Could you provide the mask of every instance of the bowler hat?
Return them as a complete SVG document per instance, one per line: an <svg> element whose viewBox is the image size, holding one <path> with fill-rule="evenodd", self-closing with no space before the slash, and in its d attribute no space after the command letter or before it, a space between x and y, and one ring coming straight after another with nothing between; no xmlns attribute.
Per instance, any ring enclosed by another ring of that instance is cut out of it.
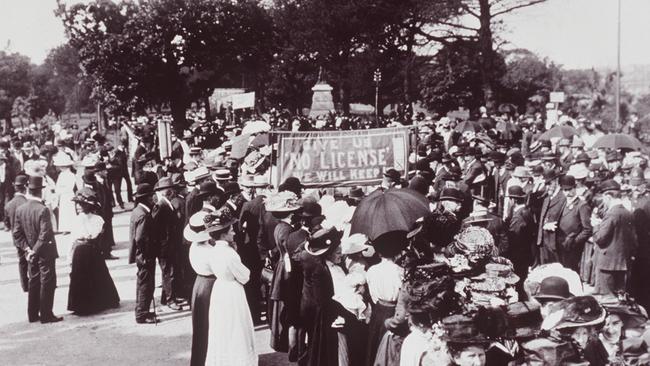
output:
<svg viewBox="0 0 650 366"><path fill-rule="evenodd" d="M135 198L141 198L147 196L153 195L154 191L152 186L148 183L142 183L137 186L135 194Z"/></svg>
<svg viewBox="0 0 650 366"><path fill-rule="evenodd" d="M24 187L28 182L28 176L26 175L17 175L14 182L14 186L20 187Z"/></svg>
<svg viewBox="0 0 650 366"><path fill-rule="evenodd" d="M39 189L41 189L45 187L43 183L43 177L39 176L29 176L28 184L28 188L32 190Z"/></svg>
<svg viewBox="0 0 650 366"><path fill-rule="evenodd" d="M554 300L559 301L573 296L570 292L568 282L563 278L555 276L551 276L544 279L540 284L539 292L533 296L538 300Z"/></svg>
<svg viewBox="0 0 650 366"><path fill-rule="evenodd" d="M525 198L526 194L522 187L517 185L514 185L508 188L507 197L518 198Z"/></svg>
<svg viewBox="0 0 650 366"><path fill-rule="evenodd" d="M488 155L488 159L495 162L500 164L505 162L507 157L506 154L503 153L499 151L491 151Z"/></svg>
<svg viewBox="0 0 650 366"><path fill-rule="evenodd" d="M241 189L238 183L234 182L227 182L223 187L224 193L228 196L242 192L241 191Z"/></svg>
<svg viewBox="0 0 650 366"><path fill-rule="evenodd" d="M588 164L589 163L591 159L588 154L583 152L583 153L578 154L574 160L574 164L580 163L584 163Z"/></svg>
<svg viewBox="0 0 650 366"><path fill-rule="evenodd" d="M302 190L304 187L298 178L294 177L288 177L278 188L279 191L289 191L295 193L296 195L300 195Z"/></svg>
<svg viewBox="0 0 650 366"><path fill-rule="evenodd" d="M218 194L223 192L217 187L215 182L213 181L208 180L203 182L199 185L199 192L197 196L197 197L201 198L205 198L207 196Z"/></svg>
<svg viewBox="0 0 650 366"><path fill-rule="evenodd" d="M164 177L157 181L154 187L154 190L157 191L170 188L175 188L176 186L172 181L171 177Z"/></svg>
<svg viewBox="0 0 650 366"><path fill-rule="evenodd" d="M566 175L561 176L559 179L559 183L562 189L568 190L576 187L576 183L575 178L571 175L566 174Z"/></svg>
<svg viewBox="0 0 650 366"><path fill-rule="evenodd" d="M426 180L426 179L421 176L417 175L410 180L408 188L426 196L428 194L429 190L429 185Z"/></svg>
<svg viewBox="0 0 650 366"><path fill-rule="evenodd" d="M322 216L322 209L321 205L316 202L314 202L310 200L303 200L301 204L302 208L298 215L302 217L309 218L320 216Z"/></svg>
<svg viewBox="0 0 650 366"><path fill-rule="evenodd" d="M384 177L390 178L391 180L395 182L399 182L401 178L401 174L396 170L392 168L390 168L384 173Z"/></svg>
<svg viewBox="0 0 650 366"><path fill-rule="evenodd" d="M353 200L357 200L359 201L365 197L365 195L361 187L355 187L351 189L348 195L348 198Z"/></svg>
<svg viewBox="0 0 650 366"><path fill-rule="evenodd" d="M612 179L609 179L604 181L600 184L599 189L600 193L604 193L610 191L620 191L621 187L619 183Z"/></svg>
<svg viewBox="0 0 650 366"><path fill-rule="evenodd" d="M456 188L451 187L447 188L444 188L441 193L439 200L442 201L448 200L451 201L455 201L461 203L464 201L465 197L462 192L458 189Z"/></svg>

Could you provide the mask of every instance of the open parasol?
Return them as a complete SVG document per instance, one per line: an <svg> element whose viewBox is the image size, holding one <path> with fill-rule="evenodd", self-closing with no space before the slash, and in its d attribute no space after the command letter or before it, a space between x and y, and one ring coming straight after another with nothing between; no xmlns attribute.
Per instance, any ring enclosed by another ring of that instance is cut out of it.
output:
<svg viewBox="0 0 650 366"><path fill-rule="evenodd" d="M267 132L271 130L271 128L270 124L265 121L259 120L255 121L251 121L246 123L242 130L242 134L256 134L264 132Z"/></svg>
<svg viewBox="0 0 650 366"><path fill-rule="evenodd" d="M615 133L611 134L608 134L601 137L594 143L593 148L621 149L626 149L639 150L643 148L643 144L639 140L634 137L630 135L619 133Z"/></svg>
<svg viewBox="0 0 650 366"><path fill-rule="evenodd" d="M428 203L424 196L412 190L406 189L391 189L387 191L378 190L361 200L352 217L350 234L361 233L367 236L370 240L374 240L382 234L393 231L410 231L416 220L429 214L430 213Z"/></svg>
<svg viewBox="0 0 650 366"><path fill-rule="evenodd" d="M539 136L538 140L550 140L553 138L558 138L560 139L565 138L570 139L574 136L579 135L576 129L570 126L556 125Z"/></svg>
<svg viewBox="0 0 650 366"><path fill-rule="evenodd" d="M474 121L464 121L459 123L458 124L454 130L457 132L461 133L468 132L478 132L483 131L483 127L478 123Z"/></svg>

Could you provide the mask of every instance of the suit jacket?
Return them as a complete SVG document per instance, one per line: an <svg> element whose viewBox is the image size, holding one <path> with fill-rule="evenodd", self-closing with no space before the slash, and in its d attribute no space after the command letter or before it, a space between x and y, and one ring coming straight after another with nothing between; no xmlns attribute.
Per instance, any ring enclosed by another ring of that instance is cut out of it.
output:
<svg viewBox="0 0 650 366"><path fill-rule="evenodd" d="M52 225L51 214L49 210L41 200L29 199L23 204L16 209L14 225L12 231L14 242L18 248L25 250L30 247L36 255L46 260L58 258L58 253Z"/></svg>
<svg viewBox="0 0 650 366"><path fill-rule="evenodd" d="M596 245L594 255L594 261L598 270L619 271L625 271L629 269L631 259L635 254L637 246L637 239L634 226L634 220L631 212L624 208L620 203L613 206L607 211L603 220L594 234L593 240Z"/></svg>
<svg viewBox="0 0 650 366"><path fill-rule="evenodd" d="M179 217L172 207L161 199L152 209L152 219L155 229L153 235L156 244L157 254L160 258L173 258L177 248L182 242L182 225L179 221Z"/></svg>
<svg viewBox="0 0 650 366"><path fill-rule="evenodd" d="M199 193L199 188L195 188L189 192L185 198L185 219L186 217L185 225L189 222L190 217L202 209L203 201L198 195Z"/></svg>
<svg viewBox="0 0 650 366"><path fill-rule="evenodd" d="M462 179L470 187L477 183L475 181L478 176L484 173L485 169L483 165L479 160L474 160L465 170Z"/></svg>
<svg viewBox="0 0 650 366"><path fill-rule="evenodd" d="M129 257L129 263L142 263L146 260L155 260L156 256L156 248L153 235L155 228L153 224L153 220L150 212L138 204L132 211L130 219L130 241L131 243Z"/></svg>
<svg viewBox="0 0 650 366"><path fill-rule="evenodd" d="M513 213L513 215L506 221L509 246L509 251L507 257L514 262L516 261L529 263L532 258L531 253L531 249L536 233L536 228L534 222L533 215L530 209L524 206L524 207Z"/></svg>
<svg viewBox="0 0 650 366"><path fill-rule="evenodd" d="M585 202L578 198L575 201L567 202L560 216L556 233L557 244L561 246L564 250L575 250L581 252L586 242L592 235L591 216L591 207Z"/></svg>
<svg viewBox="0 0 650 366"><path fill-rule="evenodd" d="M537 246L543 246L552 251L556 251L557 247L557 234L558 230L552 231L543 230L544 224L552 222L559 222L563 210L566 203L566 198L563 192L560 190L552 199L549 195L544 199L539 220L539 224L537 242Z"/></svg>
<svg viewBox="0 0 650 366"><path fill-rule="evenodd" d="M6 229L12 230L15 220L15 216L17 208L19 207L27 201L26 197L22 194L16 194L5 206L5 212L4 221Z"/></svg>
<svg viewBox="0 0 650 366"><path fill-rule="evenodd" d="M141 167L138 166L137 160L143 155L147 153L147 151L145 147L140 144L139 144L136 149L135 148L134 155L132 161L132 171L133 177L136 182L138 182L142 171Z"/></svg>

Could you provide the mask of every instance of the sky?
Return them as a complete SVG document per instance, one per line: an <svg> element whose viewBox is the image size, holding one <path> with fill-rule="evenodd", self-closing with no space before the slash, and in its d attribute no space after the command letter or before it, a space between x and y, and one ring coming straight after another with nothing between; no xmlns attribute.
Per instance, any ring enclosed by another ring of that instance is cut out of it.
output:
<svg viewBox="0 0 650 366"><path fill-rule="evenodd" d="M548 0L546 3L523 9L504 17L505 29L499 36L508 42L507 47L526 48L567 68L612 67L616 65L616 28L617 0ZM0 0L0 49L25 54L35 63L41 63L47 54L48 50L65 42L65 38L61 21L53 15L57 0ZM621 62L623 66L630 65L650 65L650 0L622 0L622 10ZM66 0L68 4L75 0Z"/></svg>

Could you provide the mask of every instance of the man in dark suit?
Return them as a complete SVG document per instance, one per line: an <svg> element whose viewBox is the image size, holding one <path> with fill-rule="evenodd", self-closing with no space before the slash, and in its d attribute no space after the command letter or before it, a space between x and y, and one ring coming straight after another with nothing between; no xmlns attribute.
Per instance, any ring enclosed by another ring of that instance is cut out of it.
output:
<svg viewBox="0 0 650 366"><path fill-rule="evenodd" d="M5 212L4 220L5 228L10 231L14 228L16 209L26 202L26 196L25 198L27 180L29 179L24 175L18 175L15 180L14 185L16 192L14 196L4 207ZM19 271L21 286L24 292L28 292L28 263L26 257L26 252L19 246L18 242L14 241L14 245L16 246L19 263Z"/></svg>
<svg viewBox="0 0 650 366"><path fill-rule="evenodd" d="M115 149L111 146L106 147L108 156L107 157L107 173L108 185L112 197L114 193L115 200L122 210L124 209L124 205L121 193L123 173L123 162L121 158L117 154Z"/></svg>
<svg viewBox="0 0 650 366"><path fill-rule="evenodd" d="M576 182L574 177L570 175L560 177L559 184L566 198L566 203L559 220L557 227L557 239L559 258L561 264L566 267L580 273L580 261L586 241L590 238L592 233L591 218L591 207L584 201L580 197L576 191Z"/></svg>
<svg viewBox="0 0 650 366"><path fill-rule="evenodd" d="M594 231L593 240L596 245L594 255L596 278L595 293L605 295L621 290L626 290L627 277L638 245L632 213L623 206L621 198L620 186L615 180L605 180L600 186L603 202L607 210L602 221Z"/></svg>
<svg viewBox="0 0 650 366"><path fill-rule="evenodd" d="M136 292L136 303L135 314L136 322L142 324L151 324L157 322L155 314L149 311L153 297L155 285L155 266L157 250L157 246L154 237L155 228L153 222L151 211L154 205L153 197L154 193L152 186L146 183L138 185L135 196L136 206L132 212L130 220L130 237L131 245L129 257L129 264L136 263L138 269L137 273Z"/></svg>
<svg viewBox="0 0 650 366"><path fill-rule="evenodd" d="M28 317L30 322L35 322L39 320L43 323L59 322L64 318L55 316L52 311L56 281L55 261L58 255L52 224L51 213L42 200L42 191L44 186L42 177L32 176L29 180L27 201L16 210L12 231L14 240L22 250L26 251L26 258L28 262L29 279L28 292Z"/></svg>
<svg viewBox="0 0 650 366"><path fill-rule="evenodd" d="M463 182L468 186L473 195L484 195L480 188L486 183L485 169L480 160L483 151L476 147L468 148L465 158L466 163L462 177Z"/></svg>
<svg viewBox="0 0 650 366"><path fill-rule="evenodd" d="M121 178L125 180L127 191L127 197L129 202L133 202L133 192L131 178L129 175L128 166L128 156L126 150L126 145L122 145L115 149L115 157L116 161L119 161L120 170L120 174Z"/></svg>
<svg viewBox="0 0 650 366"><path fill-rule="evenodd" d="M174 194L174 186L170 177L164 177L159 180L154 188L157 197L157 201L152 210L152 217L155 228L155 240L158 246L158 260L162 274L162 287L161 304L166 305L173 310L182 310L182 307L176 302L179 288L179 279L177 275L179 264L177 262L183 238L182 234L183 224L170 201Z"/></svg>
<svg viewBox="0 0 650 366"><path fill-rule="evenodd" d="M510 200L511 214L506 220L509 249L505 256L512 261L515 273L522 279L526 277L528 273L528 269L533 263L533 257L532 252L534 248L532 244L534 241L536 229L532 212L526 205L526 201L527 195L521 186L516 185L509 187L506 198ZM523 296L523 287L518 285L518 290ZM522 280L519 284L523 284Z"/></svg>
<svg viewBox="0 0 650 366"><path fill-rule="evenodd" d="M132 161L132 172L135 183L140 185L142 169L143 165L139 164L143 157L149 153L151 149L153 142L153 138L150 136L145 136L141 138L140 142L135 150L134 155Z"/></svg>
<svg viewBox="0 0 650 366"><path fill-rule="evenodd" d="M547 186L546 195L543 202L540 216L537 243L539 251L539 259L541 264L556 262L560 261L558 250L557 231L558 223L566 202L566 198L558 183L558 175L554 170L545 172L545 178Z"/></svg>

